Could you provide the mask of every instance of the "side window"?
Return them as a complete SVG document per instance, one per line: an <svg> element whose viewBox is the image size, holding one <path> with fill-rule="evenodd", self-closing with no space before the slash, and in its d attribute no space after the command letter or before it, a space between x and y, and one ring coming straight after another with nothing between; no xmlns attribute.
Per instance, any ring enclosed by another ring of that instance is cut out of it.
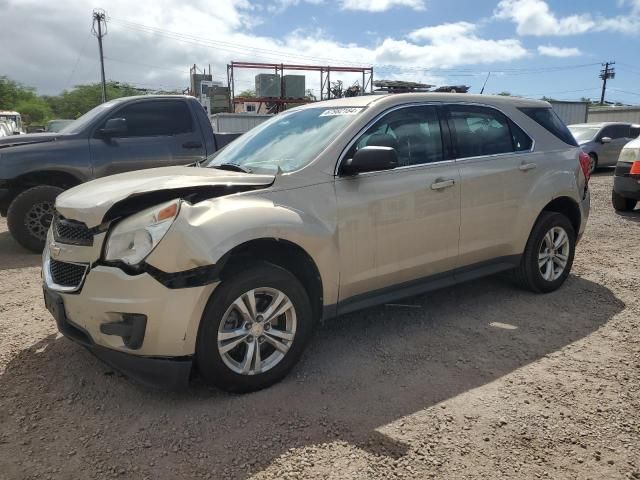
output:
<svg viewBox="0 0 640 480"><path fill-rule="evenodd" d="M554 109L543 107L525 107L518 109L521 111L549 132L562 141L571 146L578 147L578 144L574 137L563 122L553 110Z"/></svg>
<svg viewBox="0 0 640 480"><path fill-rule="evenodd" d="M366 146L385 146L394 148L398 155L399 166L416 165L440 161L444 159L440 125L436 107L432 106L418 106L402 108L386 115L369 128L356 142L348 153L347 158L351 157L358 150Z"/></svg>
<svg viewBox="0 0 640 480"><path fill-rule="evenodd" d="M513 142L513 146L515 151L528 151L532 148L533 142L531 138L517 125L512 121L508 119Z"/></svg>
<svg viewBox="0 0 640 480"><path fill-rule="evenodd" d="M184 101L167 100L165 101L144 101L127 106L112 115L111 118L124 118L127 123L127 137L170 136L193 131L192 119L189 109Z"/></svg>
<svg viewBox="0 0 640 480"><path fill-rule="evenodd" d="M450 126L454 135L454 145L457 158L464 158L514 152L514 141L507 118L501 113L493 109L479 106L451 105L449 109L449 118Z"/></svg>
<svg viewBox="0 0 640 480"><path fill-rule="evenodd" d="M611 137L614 139L624 138L628 138L630 135L630 126L628 125L614 125L612 129L613 136Z"/></svg>
<svg viewBox="0 0 640 480"><path fill-rule="evenodd" d="M630 138L638 138L639 135L640 137L640 126L636 125L632 125L630 128Z"/></svg>

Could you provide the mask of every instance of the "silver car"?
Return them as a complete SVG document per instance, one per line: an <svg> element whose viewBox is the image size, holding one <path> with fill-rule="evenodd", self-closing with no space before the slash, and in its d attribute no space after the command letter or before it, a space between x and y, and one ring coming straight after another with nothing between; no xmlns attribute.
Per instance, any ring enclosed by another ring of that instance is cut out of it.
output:
<svg viewBox="0 0 640 480"><path fill-rule="evenodd" d="M198 165L152 169L106 177L72 188L59 196L43 256L44 298L62 333L137 380L151 384L185 385L194 366L206 381L225 389L244 392L264 388L283 378L299 359L316 324L323 319L510 269L519 285L539 293L555 291L569 276L577 243L589 216L588 158L548 103L507 97L425 93L354 97L310 104L286 111L256 127Z"/></svg>
<svg viewBox="0 0 640 480"><path fill-rule="evenodd" d="M568 125L569 129L576 139L580 146L590 156L590 172L593 173L597 167L612 166L616 165L620 153L623 147L631 140L637 138L640 134L640 125L618 122L604 122L602 123L591 123Z"/></svg>

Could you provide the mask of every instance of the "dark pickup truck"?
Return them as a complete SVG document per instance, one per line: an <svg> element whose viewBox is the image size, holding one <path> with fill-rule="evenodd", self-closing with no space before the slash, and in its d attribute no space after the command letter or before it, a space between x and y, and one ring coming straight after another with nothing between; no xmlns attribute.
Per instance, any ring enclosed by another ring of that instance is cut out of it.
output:
<svg viewBox="0 0 640 480"><path fill-rule="evenodd" d="M40 133L0 138L0 215L7 217L8 228L15 239L23 246L34 251L42 251L53 213L55 197L64 190L93 179L127 171L174 165L183 165L200 161L221 148L240 134L215 134L205 111L194 97L175 96L144 96L120 98L101 104L56 133Z"/></svg>

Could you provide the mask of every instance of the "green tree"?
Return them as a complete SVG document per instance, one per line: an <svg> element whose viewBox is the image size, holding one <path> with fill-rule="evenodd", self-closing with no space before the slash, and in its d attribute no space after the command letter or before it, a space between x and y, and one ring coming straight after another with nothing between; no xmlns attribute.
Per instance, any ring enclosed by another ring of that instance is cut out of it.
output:
<svg viewBox="0 0 640 480"><path fill-rule="evenodd" d="M63 91L60 95L45 98L54 114L58 118L74 119L85 113L100 104L102 100L102 92L100 83L92 83L94 84L79 85L70 90ZM107 83L107 99L111 99L148 93L148 90L137 88L125 83L111 81Z"/></svg>
<svg viewBox="0 0 640 480"><path fill-rule="evenodd" d="M34 124L37 125L42 125L52 118L52 112L48 103L42 97L35 97L28 100L24 100L15 105L15 110L21 113L23 122L28 125Z"/></svg>
<svg viewBox="0 0 640 480"><path fill-rule="evenodd" d="M14 110L20 102L31 100L37 97L33 88L27 87L4 76L0 76L0 110Z"/></svg>
<svg viewBox="0 0 640 480"><path fill-rule="evenodd" d="M248 90L241 91L238 95L238 97L250 97L248 98L256 97L256 93L255 90L251 89L246 89Z"/></svg>
<svg viewBox="0 0 640 480"><path fill-rule="evenodd" d="M504 91L497 93L497 95L502 96L509 96L513 95L509 92L507 91Z"/></svg>

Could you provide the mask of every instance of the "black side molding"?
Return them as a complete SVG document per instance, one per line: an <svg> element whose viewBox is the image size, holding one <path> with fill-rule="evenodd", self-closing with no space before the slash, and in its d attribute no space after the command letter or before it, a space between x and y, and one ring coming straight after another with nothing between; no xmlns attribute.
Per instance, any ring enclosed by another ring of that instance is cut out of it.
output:
<svg viewBox="0 0 640 480"><path fill-rule="evenodd" d="M447 287L514 268L519 264L522 255L512 255L498 258L426 277L354 296L341 301L336 304L323 307L323 320L359 310L398 300L404 298Z"/></svg>

